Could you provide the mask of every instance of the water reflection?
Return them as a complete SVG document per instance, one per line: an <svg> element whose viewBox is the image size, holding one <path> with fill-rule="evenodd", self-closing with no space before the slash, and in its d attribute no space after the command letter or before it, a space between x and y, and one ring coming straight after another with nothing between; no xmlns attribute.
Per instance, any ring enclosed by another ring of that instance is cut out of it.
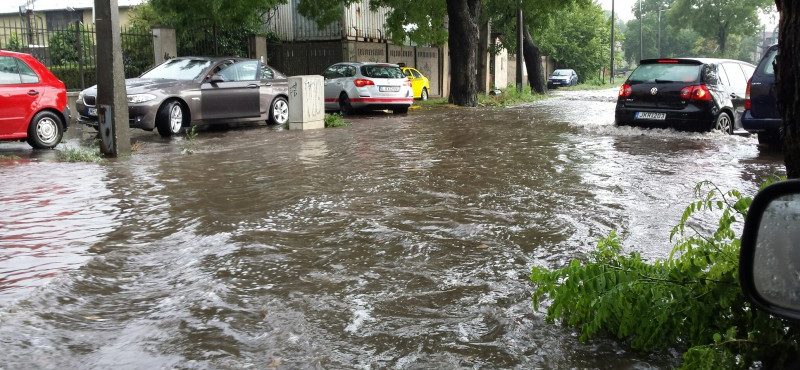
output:
<svg viewBox="0 0 800 370"><path fill-rule="evenodd" d="M69 200L47 191L37 191L14 212L0 211L2 226L31 239L14 253L34 256L38 244L71 245L70 256L46 253L64 266L52 281L31 277L38 291L14 285L4 290L23 298L0 311L0 342L9 366L23 368L350 368L670 368L678 360L672 351L651 355L629 352L614 342L600 338L588 344L579 344L574 329L545 324L542 313L532 311L528 278L531 265L557 267L586 254L598 238L617 228L628 247L653 258L669 254L668 236L698 181L710 179L722 188L754 192L757 177L780 169L780 159L760 153L754 139L613 127L613 101L598 92L586 97L570 95L519 107L499 109L445 109L405 115L363 115L350 118L352 127L305 132L256 127L201 131L193 154L182 153L182 139L165 140L141 133L142 149L130 159L99 164L20 163L0 168L4 179L21 179L2 188L4 198L42 184L54 184ZM28 209L42 201L52 203L48 212L31 213ZM0 276L10 280L16 267L0 264ZM39 264L29 273L48 273L49 267ZM69 219L64 225L50 221L58 217Z"/></svg>

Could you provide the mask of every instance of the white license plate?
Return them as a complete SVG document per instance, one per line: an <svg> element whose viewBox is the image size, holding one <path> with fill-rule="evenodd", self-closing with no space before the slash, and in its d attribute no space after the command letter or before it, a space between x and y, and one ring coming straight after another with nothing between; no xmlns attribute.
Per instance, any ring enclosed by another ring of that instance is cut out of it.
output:
<svg viewBox="0 0 800 370"><path fill-rule="evenodd" d="M379 91L382 92L398 92L400 89L400 87L398 86L379 86Z"/></svg>
<svg viewBox="0 0 800 370"><path fill-rule="evenodd" d="M90 116L97 116L97 108L89 107L87 109L87 114Z"/></svg>
<svg viewBox="0 0 800 370"><path fill-rule="evenodd" d="M666 118L666 113L654 112L636 112L635 117L635 119L654 120L665 120Z"/></svg>

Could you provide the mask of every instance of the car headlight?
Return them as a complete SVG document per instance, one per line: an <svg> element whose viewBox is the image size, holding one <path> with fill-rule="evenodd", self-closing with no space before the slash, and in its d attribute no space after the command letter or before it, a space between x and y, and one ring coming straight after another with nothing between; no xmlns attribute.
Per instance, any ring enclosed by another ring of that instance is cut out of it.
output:
<svg viewBox="0 0 800 370"><path fill-rule="evenodd" d="M77 100L79 101L83 101L84 96L84 92L82 91L78 93Z"/></svg>
<svg viewBox="0 0 800 370"><path fill-rule="evenodd" d="M134 104L146 102L152 100L156 98L156 96L151 94L135 94L133 95L129 95L127 96L127 100L129 104Z"/></svg>

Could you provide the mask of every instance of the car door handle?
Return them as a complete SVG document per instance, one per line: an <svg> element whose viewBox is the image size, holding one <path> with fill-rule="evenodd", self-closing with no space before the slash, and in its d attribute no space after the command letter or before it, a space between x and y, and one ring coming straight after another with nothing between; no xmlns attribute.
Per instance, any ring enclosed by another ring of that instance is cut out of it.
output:
<svg viewBox="0 0 800 370"><path fill-rule="evenodd" d="M248 83L247 88L257 88L260 86L257 84L249 84Z"/></svg>
<svg viewBox="0 0 800 370"><path fill-rule="evenodd" d="M32 96L40 95L39 94L39 92L34 90L31 90L27 92L27 95Z"/></svg>

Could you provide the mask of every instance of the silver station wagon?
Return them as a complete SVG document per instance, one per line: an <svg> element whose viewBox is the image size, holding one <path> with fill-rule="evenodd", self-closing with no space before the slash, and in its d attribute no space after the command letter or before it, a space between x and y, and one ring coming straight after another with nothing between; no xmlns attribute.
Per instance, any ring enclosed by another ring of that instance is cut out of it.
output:
<svg viewBox="0 0 800 370"><path fill-rule="evenodd" d="M414 100L411 82L403 73L398 65L386 63L343 62L332 65L323 72L324 82L325 109L329 111L338 111L344 115L352 114L355 110L389 110L397 114L407 113Z"/></svg>

